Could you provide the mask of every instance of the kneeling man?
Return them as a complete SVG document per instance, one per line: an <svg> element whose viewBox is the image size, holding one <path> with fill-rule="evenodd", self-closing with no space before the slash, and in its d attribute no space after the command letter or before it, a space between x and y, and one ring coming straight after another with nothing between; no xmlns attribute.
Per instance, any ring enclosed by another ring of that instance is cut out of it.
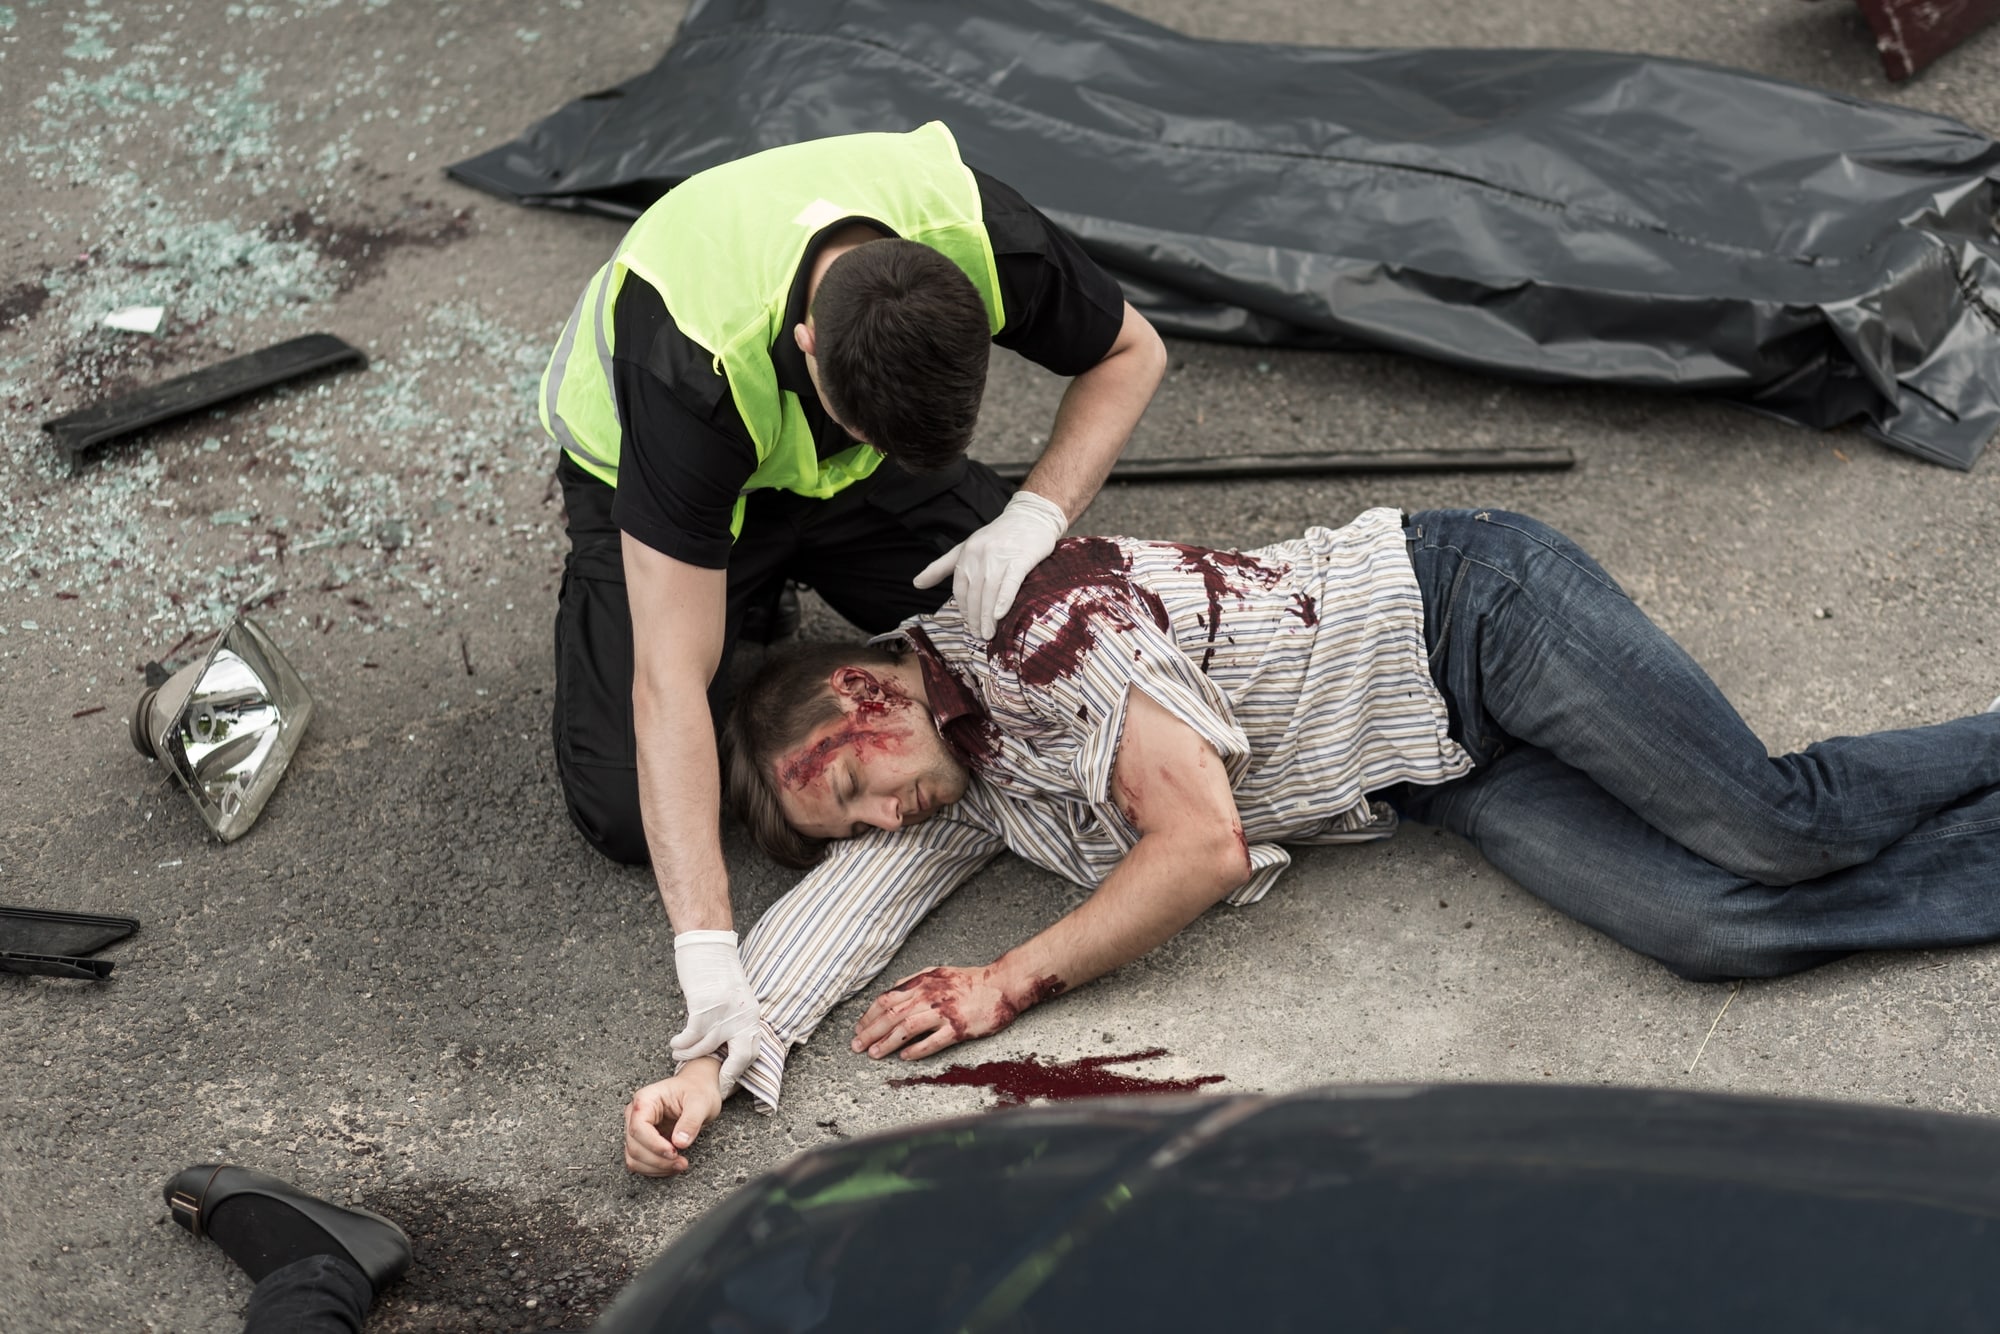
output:
<svg viewBox="0 0 2000 1334"><path fill-rule="evenodd" d="M882 969L925 913L1003 848L1094 890L1076 909L988 965L929 968L882 993L858 1024L853 1050L915 1059L1004 1028L1025 1009L1140 957L1214 904L1262 898L1290 862L1281 844L1380 839L1405 818L1454 830L1526 889L1690 979L1776 976L1862 949L1964 945L2000 935L2000 711L1925 727L1831 740L1774 759L1698 666L1579 548L1538 521L1499 511L1375 511L1344 527L1243 553L1121 538L1070 538L1030 575L991 639L980 639L951 602L869 645L812 646L771 662L738 701L723 738L730 798L768 853L813 870L757 923L744 952L763 1012L761 1048L742 1084L775 1106L787 1050ZM684 1151L728 1094L710 1057L638 1092L627 1110L627 1166L652 1175L685 1170Z"/></svg>

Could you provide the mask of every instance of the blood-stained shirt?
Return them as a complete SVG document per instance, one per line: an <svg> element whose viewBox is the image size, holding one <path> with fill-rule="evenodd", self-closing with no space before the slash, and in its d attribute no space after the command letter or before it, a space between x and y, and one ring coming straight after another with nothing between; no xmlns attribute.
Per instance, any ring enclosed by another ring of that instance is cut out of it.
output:
<svg viewBox="0 0 2000 1334"><path fill-rule="evenodd" d="M764 1040L743 1085L762 1103L775 1107L787 1052L810 1033L830 1009L879 974L924 915L1002 849L1088 888L1099 884L1141 837L1113 798L1111 780L1131 692L1138 689L1204 738L1225 762L1252 869L1229 903L1259 900L1291 862L1281 843L1327 843L1382 838L1395 831L1395 814L1369 794L1399 783L1435 784L1466 774L1472 761L1449 736L1447 708L1428 674L1422 603L1397 510L1372 509L1342 529L1311 528L1301 538L1242 553L1114 537L1068 538L1028 577L990 644L972 633L952 601L879 640L917 653L939 734L973 773L964 797L919 825L833 842L826 858L761 918L744 943L745 968L762 1004Z"/></svg>

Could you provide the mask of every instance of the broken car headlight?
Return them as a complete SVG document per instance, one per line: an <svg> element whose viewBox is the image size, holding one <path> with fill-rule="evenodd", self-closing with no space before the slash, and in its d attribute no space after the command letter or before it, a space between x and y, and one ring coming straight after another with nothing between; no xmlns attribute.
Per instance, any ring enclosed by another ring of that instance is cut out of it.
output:
<svg viewBox="0 0 2000 1334"><path fill-rule="evenodd" d="M211 829L225 843L243 835L255 821L286 768L310 718L313 702L303 682L262 627L248 617L238 617L219 637L208 655L140 696L130 720L132 742L142 755L159 760L184 788Z"/></svg>

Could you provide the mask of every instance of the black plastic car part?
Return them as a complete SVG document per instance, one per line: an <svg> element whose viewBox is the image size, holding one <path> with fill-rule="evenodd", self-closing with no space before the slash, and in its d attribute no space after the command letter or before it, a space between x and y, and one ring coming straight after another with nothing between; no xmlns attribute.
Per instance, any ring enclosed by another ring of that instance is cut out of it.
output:
<svg viewBox="0 0 2000 1334"><path fill-rule="evenodd" d="M0 971L105 980L114 969L114 962L85 957L139 930L139 921L126 917L7 906L0 906Z"/></svg>
<svg viewBox="0 0 2000 1334"><path fill-rule="evenodd" d="M1362 476L1383 474L1566 470L1576 465L1573 452L1565 448L1524 448L1352 451L1304 451L1187 457L1122 457L1113 464L1106 480L1112 482L1261 479L1300 476ZM1001 480L1023 482L1035 465L1033 460L1010 460L988 465Z"/></svg>
<svg viewBox="0 0 2000 1334"><path fill-rule="evenodd" d="M148 427L296 378L349 365L366 365L366 354L335 336L323 333L302 336L255 352L245 354L135 392L93 404L42 424L60 450L72 461L92 447Z"/></svg>

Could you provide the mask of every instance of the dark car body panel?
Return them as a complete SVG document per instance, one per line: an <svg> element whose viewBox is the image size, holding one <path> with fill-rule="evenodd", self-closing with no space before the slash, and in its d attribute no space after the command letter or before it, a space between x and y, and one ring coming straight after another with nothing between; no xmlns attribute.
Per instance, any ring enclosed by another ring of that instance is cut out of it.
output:
<svg viewBox="0 0 2000 1334"><path fill-rule="evenodd" d="M1143 1097L1000 1112L817 1149L743 1189L637 1280L600 1327L608 1331L920 1331L1646 1329L1993 1329L2000 1317L2000 1127L1978 1118L1819 1102L1631 1089L1455 1085L1326 1089L1284 1097Z"/></svg>

